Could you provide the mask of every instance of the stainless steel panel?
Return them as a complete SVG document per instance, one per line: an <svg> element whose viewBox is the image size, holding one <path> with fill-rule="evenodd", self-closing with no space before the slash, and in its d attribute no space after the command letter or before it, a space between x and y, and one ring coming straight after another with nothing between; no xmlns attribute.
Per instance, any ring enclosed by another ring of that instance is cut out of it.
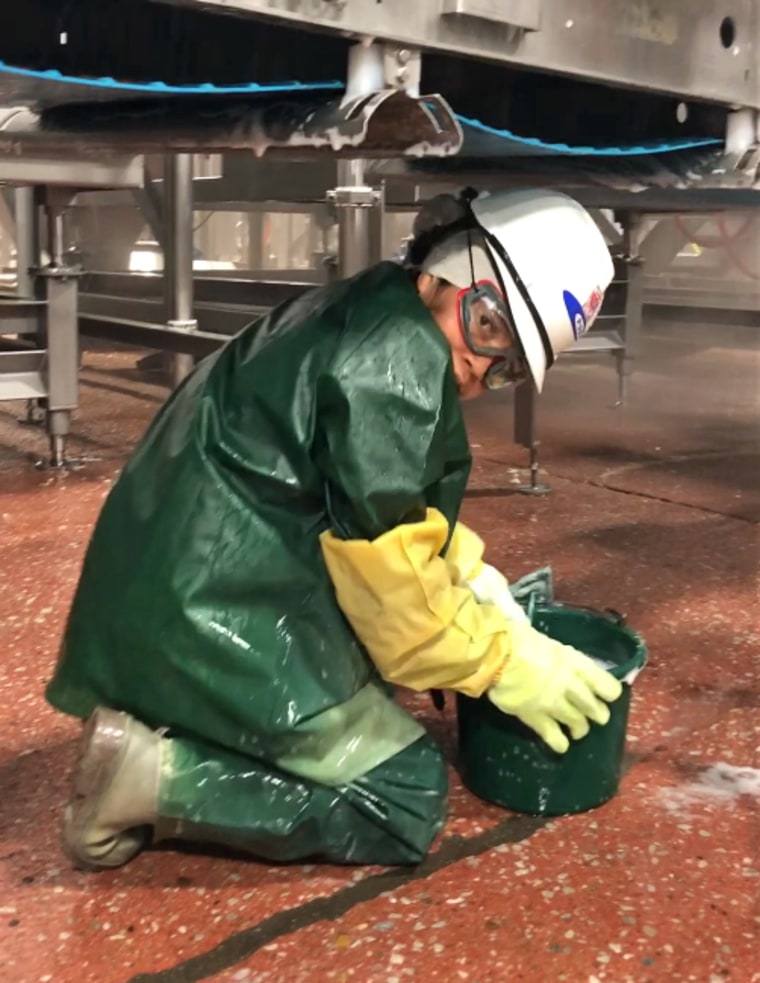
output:
<svg viewBox="0 0 760 983"><path fill-rule="evenodd" d="M17 155L12 140L0 147L0 182L25 186L35 185L62 186L76 189L95 188L140 188L143 182L142 157L134 155L109 159L78 159L29 155ZM0 145L4 134L0 130Z"/></svg>
<svg viewBox="0 0 760 983"><path fill-rule="evenodd" d="M46 310L46 302L6 297L0 297L0 336L19 335L40 335L44 326Z"/></svg>
<svg viewBox="0 0 760 983"><path fill-rule="evenodd" d="M203 0L204 6L288 22L293 25L380 39L408 46L448 52L681 96L760 108L759 54L760 50L760 13L756 0L735 0L729 5L716 4L713 0L555 0L545 4L539 30L517 35L508 25L500 26L478 18L445 16L441 0L344 0ZM198 6L198 0L173 0L186 6Z"/></svg>
<svg viewBox="0 0 760 983"><path fill-rule="evenodd" d="M4 296L0 296L0 323L4 322L9 319L20 318L26 319L39 317L45 310L46 305L44 301L40 301L28 299L20 299Z"/></svg>
<svg viewBox="0 0 760 983"><path fill-rule="evenodd" d="M46 396L46 387L43 376L43 370L47 352L40 350L19 352L0 352L0 400L34 399Z"/></svg>
<svg viewBox="0 0 760 983"><path fill-rule="evenodd" d="M644 277L645 304L656 306L666 306L695 309L709 322L716 312L742 311L755 315L753 323L760 325L760 288L752 289L752 285L742 286L709 279L697 282L693 279L662 276Z"/></svg>
<svg viewBox="0 0 760 983"><path fill-rule="evenodd" d="M615 331L593 330L579 340L564 354L569 355L623 350L625 346L623 339L619 332Z"/></svg>

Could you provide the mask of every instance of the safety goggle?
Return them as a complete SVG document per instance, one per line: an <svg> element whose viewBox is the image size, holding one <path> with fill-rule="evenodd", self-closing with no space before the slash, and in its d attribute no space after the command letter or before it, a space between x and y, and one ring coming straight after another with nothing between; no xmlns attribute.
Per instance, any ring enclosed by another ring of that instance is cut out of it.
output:
<svg viewBox="0 0 760 983"><path fill-rule="evenodd" d="M532 318L544 350L546 369L550 368L555 360L554 350L544 321L532 297L509 254L497 237L480 223L473 210L472 204L479 196L473 188L465 188L459 197L466 213L462 219L448 227L448 233L454 231L455 226L467 230L469 240L472 231L477 231L485 240L498 285L500 289L508 325L514 326L503 277L494 257L501 260ZM500 388L512 382L520 381L528 376L529 370L519 343L512 353L504 356L494 363L484 381L488 388ZM473 275L473 289L480 285L475 283L472 244L470 239L470 262Z"/></svg>
<svg viewBox="0 0 760 983"><path fill-rule="evenodd" d="M485 375L484 384L489 389L497 389L524 380L529 374L509 308L493 284L485 280L460 291L458 295L458 308L460 328L468 346L475 354L495 359Z"/></svg>

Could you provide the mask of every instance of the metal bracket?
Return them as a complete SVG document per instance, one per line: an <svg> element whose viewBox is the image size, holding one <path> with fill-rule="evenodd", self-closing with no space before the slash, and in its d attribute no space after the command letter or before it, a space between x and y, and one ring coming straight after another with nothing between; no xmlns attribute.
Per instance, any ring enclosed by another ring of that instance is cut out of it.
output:
<svg viewBox="0 0 760 983"><path fill-rule="evenodd" d="M541 24L541 7L540 0L443 0L442 17L469 17L525 31L539 31Z"/></svg>
<svg viewBox="0 0 760 983"><path fill-rule="evenodd" d="M420 50L386 44L383 46L383 72L386 85L391 88L403 91L413 97L418 97L420 93L421 74L422 70L421 61L421 54Z"/></svg>
<svg viewBox="0 0 760 983"><path fill-rule="evenodd" d="M97 457L84 457L70 458L65 453L65 445L61 442L62 438L51 435L51 456L47 458L32 458L35 470L46 472L51 471L59 474L82 471L87 463L102 459Z"/></svg>
<svg viewBox="0 0 760 983"><path fill-rule="evenodd" d="M17 422L22 426L41 428L45 424L46 416L44 405L44 396L37 396L31 399L27 399L25 405L25 415Z"/></svg>
<svg viewBox="0 0 760 983"><path fill-rule="evenodd" d="M760 187L760 141L748 147L738 158L735 167L739 185L743 187L754 188Z"/></svg>
<svg viewBox="0 0 760 983"><path fill-rule="evenodd" d="M174 331L193 332L197 330L198 326L197 319L188 319L184 320L167 320L167 327Z"/></svg>
<svg viewBox="0 0 760 983"><path fill-rule="evenodd" d="M328 203L336 208L355 207L370 208L379 204L382 198L382 191L373 187L349 186L327 190L326 196Z"/></svg>
<svg viewBox="0 0 760 983"><path fill-rule="evenodd" d="M350 276L380 260L383 255L383 220L385 197L383 187L371 187L366 176L366 161L360 158L347 161L339 161L337 170L338 186L326 192L326 198L333 211L338 227L339 248L333 273L343 278Z"/></svg>
<svg viewBox="0 0 760 983"><path fill-rule="evenodd" d="M403 92L413 98L418 98L420 94L421 70L421 54L419 50L401 45L388 43L376 43L369 38L353 45L349 50L346 88L343 103L347 103L359 97L367 97L381 91L388 90Z"/></svg>
<svg viewBox="0 0 760 983"><path fill-rule="evenodd" d="M538 450L540 442L536 441L529 447L530 455L530 483L518 486L517 491L521 494L541 497L551 493L551 487L539 481L539 473Z"/></svg>
<svg viewBox="0 0 760 983"><path fill-rule="evenodd" d="M61 281L65 281L78 278L84 276L84 270L80 265L68 266L64 264L52 265L35 268L30 269L34 276Z"/></svg>
<svg viewBox="0 0 760 983"><path fill-rule="evenodd" d="M743 108L730 112L727 119L725 149L728 155L740 155L760 142L760 112L751 108Z"/></svg>

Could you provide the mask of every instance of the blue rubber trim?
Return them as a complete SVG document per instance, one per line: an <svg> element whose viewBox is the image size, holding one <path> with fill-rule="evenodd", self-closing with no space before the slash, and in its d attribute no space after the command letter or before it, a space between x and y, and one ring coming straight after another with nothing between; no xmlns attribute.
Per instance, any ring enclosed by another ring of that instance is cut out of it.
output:
<svg viewBox="0 0 760 983"><path fill-rule="evenodd" d="M205 83L189 85L174 85L159 81L141 83L120 81L110 77L90 78L65 75L56 70L35 70L14 67L0 61L0 77L4 74L46 83L81 86L103 90L154 95L233 95L287 92L341 92L344 88L344 81L306 82L292 81L273 83L248 83L228 86ZM524 154L532 150L545 155L612 157L631 157L672 152L722 144L721 140L713 138L697 138L689 140L655 141L650 144L613 147L580 146L546 142L536 138L519 136L508 130L497 129L477 120L457 115L465 131L465 140L468 132L488 140L487 152L497 156L507 150L507 143Z"/></svg>
<svg viewBox="0 0 760 983"><path fill-rule="evenodd" d="M211 83L204 83L189 85L174 85L159 81L146 83L124 82L110 77L90 78L64 75L56 70L36 70L13 67L0 61L0 72L37 80L115 90L156 95L167 94L250 94L272 92L289 92L323 90L332 91L344 90L345 82L338 81L307 83L292 81L265 84L251 83L218 86Z"/></svg>
<svg viewBox="0 0 760 983"><path fill-rule="evenodd" d="M460 123L467 129L471 129L491 137L496 141L512 142L521 146L565 155L618 157L623 156L639 156L663 153L721 144L721 140L714 138L695 138L691 139L653 142L649 144L618 147L599 147L571 145L545 142L536 138L522 137L507 130L496 129L477 120L461 116L457 116Z"/></svg>

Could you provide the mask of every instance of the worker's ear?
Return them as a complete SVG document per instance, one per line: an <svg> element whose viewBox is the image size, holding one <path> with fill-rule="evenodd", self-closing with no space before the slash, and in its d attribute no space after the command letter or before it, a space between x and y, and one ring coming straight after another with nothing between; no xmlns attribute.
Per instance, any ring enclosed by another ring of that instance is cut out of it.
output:
<svg viewBox="0 0 760 983"><path fill-rule="evenodd" d="M417 280L417 287L419 295L425 305L431 310L436 304L444 285L440 279L428 273L419 273Z"/></svg>

